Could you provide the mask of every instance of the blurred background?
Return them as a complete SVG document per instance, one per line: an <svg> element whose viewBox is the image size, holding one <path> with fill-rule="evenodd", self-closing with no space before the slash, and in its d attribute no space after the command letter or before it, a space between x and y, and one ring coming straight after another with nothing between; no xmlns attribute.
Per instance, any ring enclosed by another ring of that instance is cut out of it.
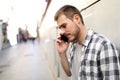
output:
<svg viewBox="0 0 120 80"><path fill-rule="evenodd" d="M17 44L17 39L18 41L20 37L19 33L20 31L18 30L22 30L22 33L25 33L26 31L27 30L29 34L28 37L36 37L37 35L36 31L39 24L41 18L45 10L47 4L47 0L29 0L31 1L27 0L0 0L0 17L1 23L5 24L3 23L8 24L2 28L4 28L6 27L6 31L5 28L3 31L3 36L5 31L6 33L7 36L6 36L10 42L11 45L13 45ZM0 38L1 39L2 39L2 35ZM4 35L3 38L5 37Z"/></svg>
<svg viewBox="0 0 120 80"><path fill-rule="evenodd" d="M120 0L0 0L0 52L1 50L0 54L2 54L2 50L4 50L14 46L18 45L22 43L26 43L31 40L33 41L42 42L43 42L41 46L45 47L45 56L47 56L48 62L50 64L51 68L55 75L55 77L60 77L61 79L62 80L67 80L68 78L64 73L58 60L58 56L54 45L54 42L59 32L58 31L56 27L57 25L55 21L54 20L54 16L56 12L60 7L64 5L69 4L76 6L80 11L83 16L84 21L86 26L89 28L91 28L96 31L108 37L117 47L120 51L120 37L119 39L120 31ZM49 46L48 44L49 42Z"/></svg>

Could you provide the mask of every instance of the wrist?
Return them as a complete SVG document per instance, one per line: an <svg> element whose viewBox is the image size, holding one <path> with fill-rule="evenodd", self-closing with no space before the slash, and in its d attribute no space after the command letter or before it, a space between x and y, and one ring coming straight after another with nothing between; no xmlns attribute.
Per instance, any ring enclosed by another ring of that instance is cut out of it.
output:
<svg viewBox="0 0 120 80"><path fill-rule="evenodd" d="M65 58L66 57L66 53L59 53L60 58Z"/></svg>

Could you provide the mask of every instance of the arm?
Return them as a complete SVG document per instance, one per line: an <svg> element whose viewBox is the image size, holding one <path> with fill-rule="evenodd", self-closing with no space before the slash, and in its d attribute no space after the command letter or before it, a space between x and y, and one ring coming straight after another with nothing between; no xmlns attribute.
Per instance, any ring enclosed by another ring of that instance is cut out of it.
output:
<svg viewBox="0 0 120 80"><path fill-rule="evenodd" d="M58 38L56 42L56 47L59 54L62 66L65 72L68 76L71 76L71 72L70 69L69 64L66 53L67 50L69 45L68 42L65 42L61 40Z"/></svg>
<svg viewBox="0 0 120 80"><path fill-rule="evenodd" d="M120 58L119 54L116 49L114 45L112 44L105 44L102 49L100 55L100 63L101 71L103 75L103 80L120 80L120 65L119 56Z"/></svg>
<svg viewBox="0 0 120 80"><path fill-rule="evenodd" d="M64 70L67 75L67 76L71 76L71 73L68 60L65 52L64 54L60 54L61 63Z"/></svg>

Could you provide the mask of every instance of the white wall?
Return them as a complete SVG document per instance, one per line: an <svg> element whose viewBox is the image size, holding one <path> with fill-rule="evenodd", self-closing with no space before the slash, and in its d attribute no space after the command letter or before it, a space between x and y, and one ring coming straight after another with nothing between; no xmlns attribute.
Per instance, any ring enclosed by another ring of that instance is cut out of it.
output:
<svg viewBox="0 0 120 80"><path fill-rule="evenodd" d="M100 1L91 7L82 12L82 14L84 18L85 23L87 27L91 27L92 28L98 32L104 34L106 36L117 45L117 48L118 46L120 50L120 37L119 39L120 31L120 0L102 0ZM92 1L94 0L90 0Z"/></svg>

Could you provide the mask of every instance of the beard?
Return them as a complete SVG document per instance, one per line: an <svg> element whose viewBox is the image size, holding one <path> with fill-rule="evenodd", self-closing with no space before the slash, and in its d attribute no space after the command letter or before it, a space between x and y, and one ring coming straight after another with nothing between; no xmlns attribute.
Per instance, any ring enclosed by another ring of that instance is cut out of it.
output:
<svg viewBox="0 0 120 80"><path fill-rule="evenodd" d="M70 37L69 42L73 42L78 40L79 39L80 31L79 27L76 25L76 31L74 31L75 33L71 35L71 39Z"/></svg>

